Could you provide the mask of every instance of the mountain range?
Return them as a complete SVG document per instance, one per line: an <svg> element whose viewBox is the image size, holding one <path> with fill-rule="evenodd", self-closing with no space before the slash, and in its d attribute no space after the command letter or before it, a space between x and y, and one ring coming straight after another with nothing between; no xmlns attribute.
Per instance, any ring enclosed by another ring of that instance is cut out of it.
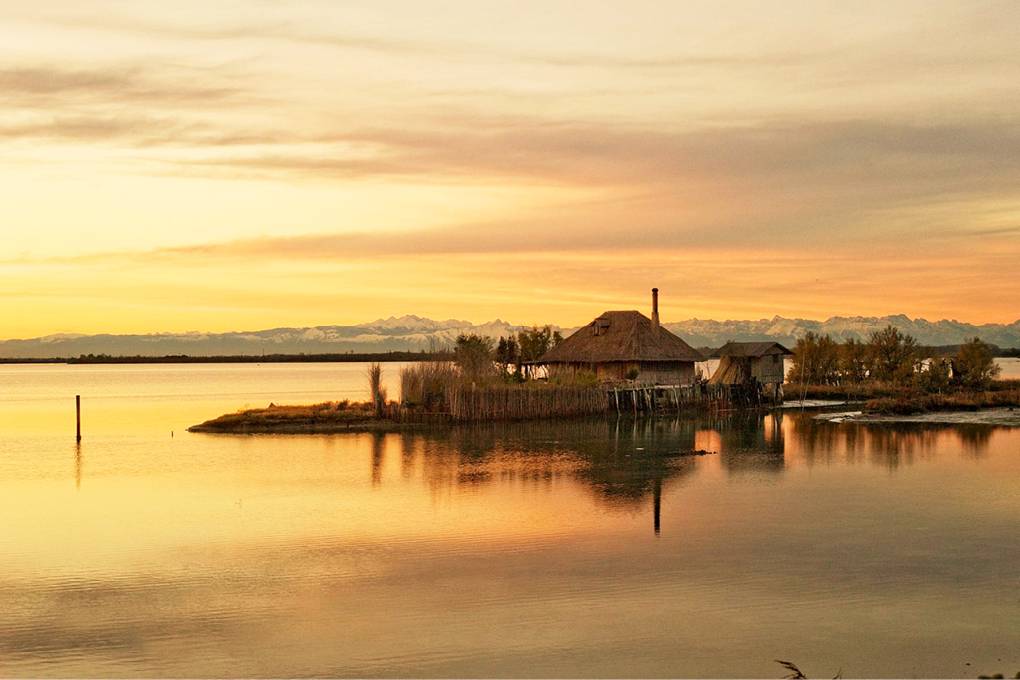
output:
<svg viewBox="0 0 1020 680"><path fill-rule="evenodd" d="M92 354L156 356L185 354L193 356L368 352L419 350L449 346L462 333L475 333L496 338L512 334L524 327L498 319L480 325L457 319L437 320L409 315L382 319L358 325L279 328L255 331L212 333L193 332L128 335L101 334L97 335L57 334L37 338L0 341L0 358L61 358ZM823 321L774 317L770 319L721 321L692 319L663 324L695 347L717 347L730 340L741 341L775 340L790 345L807 332L828 333L838 340L865 339L873 331L891 325L913 336L923 345L953 345L975 336L1003 348L1020 347L1020 323L975 325L953 320L930 321L895 315L880 317L833 317ZM565 335L574 329L562 329Z"/></svg>

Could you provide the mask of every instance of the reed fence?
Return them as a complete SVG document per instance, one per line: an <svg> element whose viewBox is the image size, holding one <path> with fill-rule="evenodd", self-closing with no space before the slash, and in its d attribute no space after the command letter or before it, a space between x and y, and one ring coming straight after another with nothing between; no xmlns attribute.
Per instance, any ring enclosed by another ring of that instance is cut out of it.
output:
<svg viewBox="0 0 1020 680"><path fill-rule="evenodd" d="M500 420L511 420L603 414L609 409L609 396L605 389L593 386L547 385L455 385L448 394L450 417L459 421Z"/></svg>

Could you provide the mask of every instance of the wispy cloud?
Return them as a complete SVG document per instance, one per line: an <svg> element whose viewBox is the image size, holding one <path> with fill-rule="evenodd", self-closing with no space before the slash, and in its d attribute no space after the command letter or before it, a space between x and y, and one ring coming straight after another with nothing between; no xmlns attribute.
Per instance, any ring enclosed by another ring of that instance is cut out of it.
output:
<svg viewBox="0 0 1020 680"><path fill-rule="evenodd" d="M213 84L206 73L205 84L196 83L194 75L186 69L160 68L158 77L138 66L120 66L77 68L38 64L29 66L8 66L0 69L0 91L4 92L4 108L57 104L63 107L75 104L115 103L120 106L136 104L152 104L171 105L200 103L205 106L233 102L244 96L250 97L252 90L225 83Z"/></svg>

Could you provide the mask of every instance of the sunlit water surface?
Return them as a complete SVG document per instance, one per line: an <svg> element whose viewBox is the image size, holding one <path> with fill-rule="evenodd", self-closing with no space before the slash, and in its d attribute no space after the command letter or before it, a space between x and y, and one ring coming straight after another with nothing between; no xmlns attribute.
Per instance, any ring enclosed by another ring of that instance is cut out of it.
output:
<svg viewBox="0 0 1020 680"><path fill-rule="evenodd" d="M1020 430L818 423L799 413L685 421L528 423L418 434L319 436L224 436L187 434L185 426L245 406L364 397L364 366L348 364L158 366L5 366L0 376L0 676L782 676L773 659L791 659L813 676L963 676L1020 669ZM83 396L84 441L74 446L74 394ZM719 453L692 459L663 455L695 448ZM396 365L386 365L391 393L396 394Z"/></svg>

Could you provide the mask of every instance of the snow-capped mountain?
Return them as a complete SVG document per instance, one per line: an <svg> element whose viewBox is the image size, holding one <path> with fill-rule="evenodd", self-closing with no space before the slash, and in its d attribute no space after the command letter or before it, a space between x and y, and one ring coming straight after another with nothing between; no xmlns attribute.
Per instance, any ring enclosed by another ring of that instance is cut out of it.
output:
<svg viewBox="0 0 1020 680"><path fill-rule="evenodd" d="M969 338L976 337L1004 348L1020 347L1020 320L1009 324L991 324L977 325L951 320L929 321L923 318L911 319L903 314L879 317L832 317L824 321L801 319L788 319L777 316L770 319L734 321L721 321L693 319L664 325L687 340L691 345L717 347L730 340L739 341L773 340L791 344L809 331L830 335L841 342L851 338L866 340L871 333L891 325L912 336L925 345L952 345L961 343Z"/></svg>
<svg viewBox="0 0 1020 680"><path fill-rule="evenodd" d="M60 334L31 339L0 341L0 358L65 357L94 354L157 356L183 354L195 356L365 352L412 351L450 346L461 333L474 333L496 338L516 333L523 327L498 319L481 324L455 319L440 321L408 315L383 319L359 325L272 329L246 332L209 333L165 333L141 335L92 335ZM897 315L882 317L833 317L824 321L775 317L771 319L722 321L693 319L663 324L696 347L717 347L729 340L746 341L773 339L791 345L806 332L828 333L838 340L852 338L865 339L872 332L891 324L927 345L953 345L975 336L1001 347L1020 347L1020 323L975 325L953 320L931 321ZM573 329L562 329L567 334Z"/></svg>
<svg viewBox="0 0 1020 680"><path fill-rule="evenodd" d="M255 331L216 333L165 333L138 335L78 335L60 334L31 339L0 341L0 358L75 357L85 354L106 354L118 356L143 356L186 355L196 356L225 355L298 354L425 350L450 346L461 333L474 333L496 338L514 334L521 328L498 319L482 324L459 320L436 321L415 316L393 317L355 326L323 326L300 328L278 328Z"/></svg>

